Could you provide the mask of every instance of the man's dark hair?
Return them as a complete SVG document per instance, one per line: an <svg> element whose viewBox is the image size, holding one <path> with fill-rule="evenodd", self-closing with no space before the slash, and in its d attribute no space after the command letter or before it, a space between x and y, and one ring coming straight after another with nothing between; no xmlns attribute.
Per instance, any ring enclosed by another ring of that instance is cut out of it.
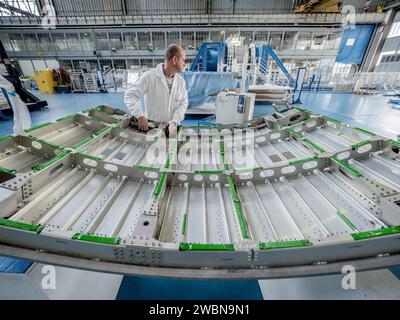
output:
<svg viewBox="0 0 400 320"><path fill-rule="evenodd" d="M178 56L176 57L181 57L181 47L175 44L170 44L172 45L168 46L165 57L166 60L168 61L172 59L174 58L172 57Z"/></svg>

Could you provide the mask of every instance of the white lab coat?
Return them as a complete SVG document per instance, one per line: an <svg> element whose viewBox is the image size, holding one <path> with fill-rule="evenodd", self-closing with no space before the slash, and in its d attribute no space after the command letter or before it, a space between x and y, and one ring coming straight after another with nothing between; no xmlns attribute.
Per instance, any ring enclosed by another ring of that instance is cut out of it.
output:
<svg viewBox="0 0 400 320"><path fill-rule="evenodd" d="M185 82L183 78L176 73L170 94L161 63L156 68L145 72L133 85L128 88L125 94L124 101L128 107L132 116L139 117L144 115L149 119L157 122L168 123L173 122L178 125L184 118L188 105L188 97ZM145 114L141 109L139 105L139 100L143 95L145 98Z"/></svg>

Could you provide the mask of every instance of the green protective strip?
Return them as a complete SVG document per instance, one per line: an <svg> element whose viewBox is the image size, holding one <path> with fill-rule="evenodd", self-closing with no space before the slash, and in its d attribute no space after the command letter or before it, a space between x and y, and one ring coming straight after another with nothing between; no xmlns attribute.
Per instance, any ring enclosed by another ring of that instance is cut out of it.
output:
<svg viewBox="0 0 400 320"><path fill-rule="evenodd" d="M339 124L343 123L339 120L332 118L328 116L323 115L322 117L329 121L334 122L338 124Z"/></svg>
<svg viewBox="0 0 400 320"><path fill-rule="evenodd" d="M400 226L396 226L392 227L389 227L377 230L370 231L366 232L363 232L352 234L353 239L356 240L362 240L377 237L391 235L400 233Z"/></svg>
<svg viewBox="0 0 400 320"><path fill-rule="evenodd" d="M14 137L14 135L7 135L3 137L0 137L0 141L5 141L10 139Z"/></svg>
<svg viewBox="0 0 400 320"><path fill-rule="evenodd" d="M29 224L16 221L12 221L7 219L1 218L0 219L0 225L3 226L18 229L32 232L39 233L45 228L42 226Z"/></svg>
<svg viewBox="0 0 400 320"><path fill-rule="evenodd" d="M92 235L83 234L79 233L75 233L72 237L73 240L77 240L84 241L99 243L103 244L116 245L120 244L120 238L107 237L103 237Z"/></svg>
<svg viewBox="0 0 400 320"><path fill-rule="evenodd" d="M356 130L362 132L367 135L372 136L376 136L376 134L372 132L366 130L358 127L352 127Z"/></svg>
<svg viewBox="0 0 400 320"><path fill-rule="evenodd" d="M15 175L17 171L18 170L12 169L11 169L0 167L0 172L7 174L14 175L15 177Z"/></svg>
<svg viewBox="0 0 400 320"><path fill-rule="evenodd" d="M308 113L314 115L320 116L320 114L318 114L310 110L308 110L303 108L295 107L295 109L297 109L306 113Z"/></svg>
<svg viewBox="0 0 400 320"><path fill-rule="evenodd" d="M187 223L187 213L185 213L182 225L182 235L186 235Z"/></svg>
<svg viewBox="0 0 400 320"><path fill-rule="evenodd" d="M335 157L330 158L341 166L343 167L358 177L362 177L364 175L361 173L356 169L352 167L346 163L342 161L341 161Z"/></svg>
<svg viewBox="0 0 400 320"><path fill-rule="evenodd" d="M48 145L57 149L62 149L60 150L65 149L62 146L52 143L42 139L33 137L33 139L37 141L38 142Z"/></svg>
<svg viewBox="0 0 400 320"><path fill-rule="evenodd" d="M159 171L160 169L161 168L147 166L139 165L134 165L134 167L142 170L155 171Z"/></svg>
<svg viewBox="0 0 400 320"><path fill-rule="evenodd" d="M231 195L234 205L234 206L237 216L240 228L243 239L250 239L248 228L246 223L242 209L241 203L238 197L235 185L234 186L233 180L231 176L227 176L229 191Z"/></svg>
<svg viewBox="0 0 400 320"><path fill-rule="evenodd" d="M77 144L72 147L72 149L76 149L87 143L93 139L93 138L94 137L90 136L86 138Z"/></svg>
<svg viewBox="0 0 400 320"><path fill-rule="evenodd" d="M353 145L351 147L355 149L360 147L371 143L371 141L369 140L365 140L367 141L363 141Z"/></svg>
<svg viewBox="0 0 400 320"><path fill-rule="evenodd" d="M167 173L165 172L164 171L161 175L160 181L158 183L156 187L156 189L154 193L154 194L158 199L160 195L163 187L166 181L166 179Z"/></svg>
<svg viewBox="0 0 400 320"><path fill-rule="evenodd" d="M259 245L259 249L262 250L282 249L286 248L301 247L305 247L310 246L312 245L310 241L308 240L295 240L293 241L278 242L264 243L260 243Z"/></svg>
<svg viewBox="0 0 400 320"><path fill-rule="evenodd" d="M338 209L337 213L342 220L349 226L352 230L357 232L358 231L352 222L339 210Z"/></svg>
<svg viewBox="0 0 400 320"><path fill-rule="evenodd" d="M64 152L42 164L33 166L32 169L36 171L40 171L44 169L57 161L61 160L62 159L71 153L67 152Z"/></svg>
<svg viewBox="0 0 400 320"><path fill-rule="evenodd" d="M77 114L75 113L64 117L62 117L58 119L55 120L57 121L61 121L72 118Z"/></svg>
<svg viewBox="0 0 400 320"><path fill-rule="evenodd" d="M105 127L103 128L95 133L94 132L94 136L98 136L105 132L112 129L110 128L112 127Z"/></svg>
<svg viewBox="0 0 400 320"><path fill-rule="evenodd" d="M305 159L294 160L289 162L290 165L292 165L304 163L310 161L317 160L318 158L318 156L314 156L314 157L305 158Z"/></svg>
<svg viewBox="0 0 400 320"><path fill-rule="evenodd" d="M194 173L199 174L221 174L225 172L222 170L214 170L216 171L210 170L197 170L199 171L194 171Z"/></svg>
<svg viewBox="0 0 400 320"><path fill-rule="evenodd" d="M103 160L102 158L94 156L84 153L78 152L77 154L85 158L87 158L93 160Z"/></svg>
<svg viewBox="0 0 400 320"><path fill-rule="evenodd" d="M223 163L224 167L225 170L229 170L229 163L228 165L225 161L225 153L224 149L223 140L220 139L220 137L218 137L219 141L219 148L221 159Z"/></svg>
<svg viewBox="0 0 400 320"><path fill-rule="evenodd" d="M44 127L53 123L54 122L48 122L41 124L30 128L25 130L25 132L30 132L40 128Z"/></svg>
<svg viewBox="0 0 400 320"><path fill-rule="evenodd" d="M314 149L315 150L321 153L324 153L325 151L324 149L315 144L309 140L307 139L303 139L302 142L307 145Z"/></svg>
<svg viewBox="0 0 400 320"><path fill-rule="evenodd" d="M233 244L205 244L185 243L180 243L179 246L179 250L182 251L235 251L235 248Z"/></svg>
<svg viewBox="0 0 400 320"><path fill-rule="evenodd" d="M235 169L234 172L236 174L244 173L253 172L263 169L262 167L255 167L253 168L243 168Z"/></svg>
<svg viewBox="0 0 400 320"><path fill-rule="evenodd" d="M291 136L297 140L301 140L302 139L302 135L301 135L297 133L293 131L295 130L289 129L286 130L290 133Z"/></svg>
<svg viewBox="0 0 400 320"><path fill-rule="evenodd" d="M400 148L400 142L399 141L391 140L393 139L389 140L389 143L393 145L399 146Z"/></svg>

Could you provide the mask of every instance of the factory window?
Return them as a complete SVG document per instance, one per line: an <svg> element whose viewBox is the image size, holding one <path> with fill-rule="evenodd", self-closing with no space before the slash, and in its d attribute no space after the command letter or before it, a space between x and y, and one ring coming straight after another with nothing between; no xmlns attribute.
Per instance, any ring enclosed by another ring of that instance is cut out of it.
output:
<svg viewBox="0 0 400 320"><path fill-rule="evenodd" d="M86 33L85 32L78 34L80 35L81 43L83 50L87 52L92 52L94 49L95 51L94 43L91 36L91 33Z"/></svg>
<svg viewBox="0 0 400 320"><path fill-rule="evenodd" d="M22 16L27 14L25 13L29 13L35 15L39 15L39 12L36 0L17 0L19 1L13 0L0 0L0 2L4 3L6 5L0 6L0 15L3 16ZM13 8L16 8L17 10L13 10ZM22 12L19 11L21 10Z"/></svg>
<svg viewBox="0 0 400 320"><path fill-rule="evenodd" d="M38 47L42 49L40 50L47 51L54 51L54 46L49 33L39 33L37 34L39 41Z"/></svg>
<svg viewBox="0 0 400 320"><path fill-rule="evenodd" d="M96 50L101 51L108 51L110 50L107 33L105 32L96 32L95 37Z"/></svg>
<svg viewBox="0 0 400 320"><path fill-rule="evenodd" d="M68 48L65 37L63 33L54 33L53 32L52 37L56 50L59 51L68 51Z"/></svg>
<svg viewBox="0 0 400 320"><path fill-rule="evenodd" d="M400 36L400 21L398 22L396 22L392 24L389 34L387 37L388 38L396 37Z"/></svg>
<svg viewBox="0 0 400 320"><path fill-rule="evenodd" d="M259 44L263 43L267 43L269 36L268 37L269 32L267 31L255 31L255 42L259 43Z"/></svg>
<svg viewBox="0 0 400 320"><path fill-rule="evenodd" d="M211 31L210 36L211 41L214 42L221 42L225 41L225 31L223 30L219 31Z"/></svg>
<svg viewBox="0 0 400 320"><path fill-rule="evenodd" d="M184 49L188 49L191 50L195 49L194 42L194 32L181 32L181 45Z"/></svg>
<svg viewBox="0 0 400 320"><path fill-rule="evenodd" d="M138 59L128 59L127 62L127 69L134 69L140 67L140 60Z"/></svg>
<svg viewBox="0 0 400 320"><path fill-rule="evenodd" d="M18 33L10 33L9 36L10 42L12 45L14 49L14 51L26 51L26 48L24 39L22 35Z"/></svg>
<svg viewBox="0 0 400 320"><path fill-rule="evenodd" d="M296 49L305 50L310 50L311 46L311 41L312 33L310 32L300 32L298 36L297 44L296 45Z"/></svg>
<svg viewBox="0 0 400 320"><path fill-rule="evenodd" d="M203 31L201 32L196 32L196 48L197 50L201 47L202 43L210 41L209 40L209 32L207 31L203 32Z"/></svg>
<svg viewBox="0 0 400 320"><path fill-rule="evenodd" d="M148 67L150 68L154 66L153 61L153 59L140 59L141 65L143 67Z"/></svg>
<svg viewBox="0 0 400 320"><path fill-rule="evenodd" d="M124 33L124 39L125 47L126 51L130 51L137 50L138 48L137 40L136 35L137 34L133 32L131 33Z"/></svg>
<svg viewBox="0 0 400 320"><path fill-rule="evenodd" d="M325 49L330 50L338 49L341 38L341 32L336 32L332 33L329 33L327 36Z"/></svg>
<svg viewBox="0 0 400 320"><path fill-rule="evenodd" d="M327 34L322 32L315 32L313 36L313 40L311 43L311 49L314 50L320 50L324 49L326 42Z"/></svg>
<svg viewBox="0 0 400 320"><path fill-rule="evenodd" d="M286 31L284 35L283 48L281 49L294 49L296 36L297 32L298 31Z"/></svg>
<svg viewBox="0 0 400 320"><path fill-rule="evenodd" d="M140 50L152 50L152 46L151 42L150 33L148 32L139 32L137 33L138 37L138 45Z"/></svg>
<svg viewBox="0 0 400 320"><path fill-rule="evenodd" d="M111 32L113 33L109 33L109 38L110 48L112 52L119 51L117 50L122 50L123 48L122 36L120 32Z"/></svg>
<svg viewBox="0 0 400 320"><path fill-rule="evenodd" d="M81 43L79 38L78 33L66 33L67 43L70 50L71 51L77 51L81 52L82 50L82 48Z"/></svg>
<svg viewBox="0 0 400 320"><path fill-rule="evenodd" d="M113 62L115 71L116 70L126 69L126 67L125 60L121 59L114 59Z"/></svg>
<svg viewBox="0 0 400 320"><path fill-rule="evenodd" d="M23 36L27 51L37 51L41 49L38 46L38 42L36 36L36 34L32 33L25 33L27 34L23 34Z"/></svg>
<svg viewBox="0 0 400 320"><path fill-rule="evenodd" d="M273 50L279 50L281 49L283 33L279 31L279 32L274 31L270 33L269 42Z"/></svg>
<svg viewBox="0 0 400 320"><path fill-rule="evenodd" d="M243 45L248 45L252 43L253 41L253 31L241 31L240 33L240 37L241 37L243 41Z"/></svg>
<svg viewBox="0 0 400 320"><path fill-rule="evenodd" d="M0 39L3 44L4 47L6 51L13 51L12 44L11 46L11 41L9 35L4 33L1 33L0 35Z"/></svg>
<svg viewBox="0 0 400 320"><path fill-rule="evenodd" d="M65 69L73 69L73 65L71 60L59 60L59 64L61 68L62 67Z"/></svg>
<svg viewBox="0 0 400 320"><path fill-rule="evenodd" d="M180 37L179 32L175 31L168 31L167 34L167 44L168 46L172 44L180 44Z"/></svg>
<svg viewBox="0 0 400 320"><path fill-rule="evenodd" d="M165 40L165 32L154 32L152 33L152 37L153 49L156 50L164 50L166 49Z"/></svg>

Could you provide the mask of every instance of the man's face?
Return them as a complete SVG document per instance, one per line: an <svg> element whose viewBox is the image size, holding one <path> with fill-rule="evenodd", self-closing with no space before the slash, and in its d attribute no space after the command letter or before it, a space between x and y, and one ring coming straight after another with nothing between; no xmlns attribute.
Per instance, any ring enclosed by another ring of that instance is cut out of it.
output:
<svg viewBox="0 0 400 320"><path fill-rule="evenodd" d="M180 51L180 56L176 56L173 58L174 64L174 65L176 68L177 72L182 72L184 71L186 66L185 59L186 57L185 52L182 48Z"/></svg>

